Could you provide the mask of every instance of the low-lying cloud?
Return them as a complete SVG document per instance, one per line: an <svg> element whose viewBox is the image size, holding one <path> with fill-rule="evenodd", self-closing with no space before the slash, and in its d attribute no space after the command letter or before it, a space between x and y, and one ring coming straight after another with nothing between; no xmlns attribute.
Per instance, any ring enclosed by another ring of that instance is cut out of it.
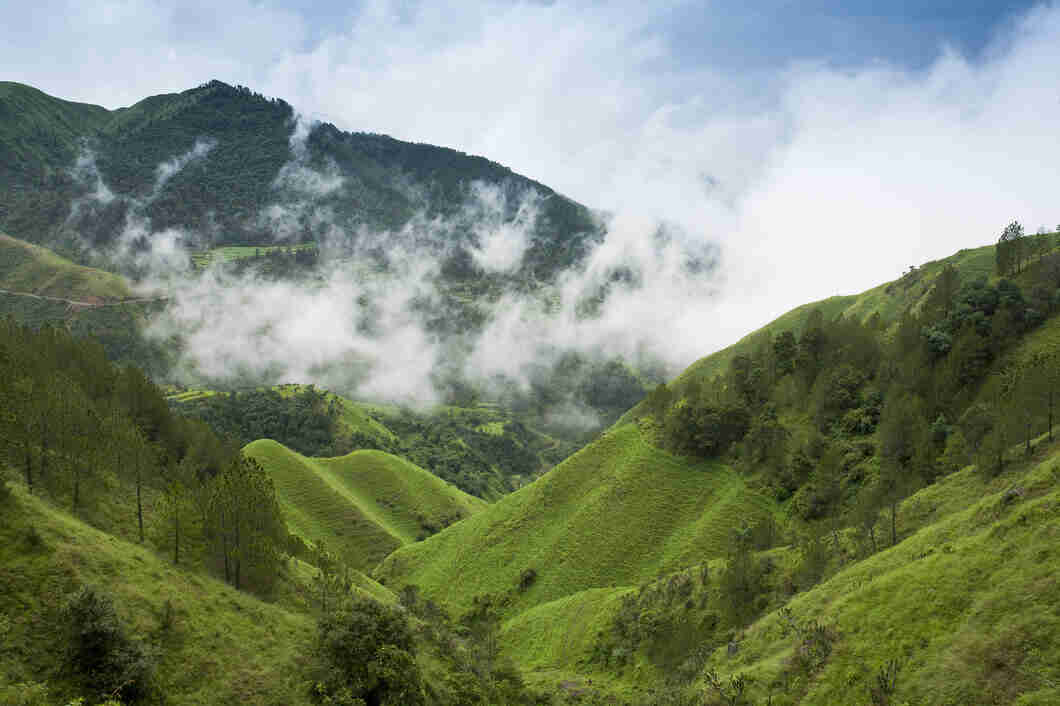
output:
<svg viewBox="0 0 1060 706"><path fill-rule="evenodd" d="M881 61L834 68L825 57L768 72L732 72L684 63L656 27L659 9L636 4L470 2L450 7L373 1L313 40L288 13L246 3L235 5L232 16L264 37L242 61L219 40L196 53L184 42L172 48L187 60L160 69L170 88L184 88L214 76L251 85L347 129L381 132L485 155L608 214L608 236L581 268L564 274L546 299L506 294L491 307L485 333L465 358L471 372L509 374L527 367L543 341L585 350L655 351L678 368L807 301L862 290L897 276L909 266L993 241L1005 223L1018 218L1030 231L1059 222L1055 175L1060 156L1056 128L1060 107L1060 7L1046 3L1001 29L984 54L969 58L943 46L928 67L911 69ZM326 231L333 220L325 202L340 186L335 172L299 161L296 137L292 160L277 182L287 194L259 216L282 239L308 218L338 243L351 239L341 228ZM365 283L327 274L315 293L287 295L329 323L320 351L365 350L381 355L376 369L382 380L392 358L337 324L363 315L353 308L334 310L305 297L359 296ZM501 274L522 256L536 211L530 197L522 220L491 222L489 198L478 198L483 217L472 255L478 267ZM269 342L242 361L237 350L221 349L218 359L249 365L259 358L282 360L282 330L295 342L313 337L281 317L246 330L267 332ZM395 298L387 311L402 312L433 296L429 281L437 260L408 253L417 263L391 282L420 296ZM398 316L390 330L418 352L405 368L425 371L449 352L429 335L417 338ZM150 56L166 44L146 5L131 2L125 11L151 28ZM136 97L162 89L154 72L114 89L114 95ZM214 313L203 317L201 349L188 348L209 369ZM585 298L601 287L610 287L606 306L593 319L581 315ZM291 365L290 375L323 370L307 342L305 364ZM211 286L249 292L261 283L218 281ZM450 226L422 219L417 233ZM387 234L367 233L359 241L388 242ZM109 197L99 182L93 191L101 202Z"/></svg>

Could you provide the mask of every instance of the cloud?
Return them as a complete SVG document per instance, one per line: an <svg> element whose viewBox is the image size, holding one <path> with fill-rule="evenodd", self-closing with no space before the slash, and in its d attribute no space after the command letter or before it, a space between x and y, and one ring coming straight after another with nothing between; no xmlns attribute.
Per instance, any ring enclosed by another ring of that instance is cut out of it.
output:
<svg viewBox="0 0 1060 706"><path fill-rule="evenodd" d="M518 343L533 335L584 347L662 350L676 366L723 346L793 306L832 294L857 292L899 275L908 266L992 241L1005 223L1017 218L1030 228L1056 222L1055 169L1060 157L1055 127L1060 105L1060 7L1045 4L999 30L985 52L971 58L949 49L917 69L871 59L837 68L827 58L752 71L687 63L659 24L669 5L473 1L452 5L369 1L327 31L309 28L295 13L249 2L232 3L221 22L206 6L171 7L133 0L122 4L36 5L26 11L34 45L7 33L11 50L0 55L13 74L66 97L120 104L162 90L177 90L217 77L290 100L302 112L352 130L369 130L485 155L610 215L610 235L581 271L568 273L548 304L507 296L491 311L490 338L506 346L476 349L474 363L485 370L520 369L532 347ZM522 256L524 228L490 228L478 236L477 263L502 270ZM611 285L611 305L592 321L579 317L579 302L632 262L630 286ZM291 193L328 194L336 179L325 168L305 173L295 160L284 178ZM312 200L293 197L268 215L278 232L305 215L295 207ZM47 50L60 71L46 75L36 57ZM689 260L717 263L709 278L687 266ZM712 33L725 32L727 17L720 11L709 16ZM549 324L533 314L546 304L557 314ZM318 204L308 211L326 225L329 211ZM657 239L661 223L675 240ZM119 75L111 66L133 67Z"/></svg>

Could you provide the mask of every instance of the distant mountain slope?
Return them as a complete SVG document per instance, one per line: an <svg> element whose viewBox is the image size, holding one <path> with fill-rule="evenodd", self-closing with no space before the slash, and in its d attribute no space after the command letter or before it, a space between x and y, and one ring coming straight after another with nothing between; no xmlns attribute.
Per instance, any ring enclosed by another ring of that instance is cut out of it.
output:
<svg viewBox="0 0 1060 706"><path fill-rule="evenodd" d="M375 572L391 588L415 583L425 595L458 614L468 609L475 595L510 596L507 615L587 589L614 586L630 586L724 553L732 527L757 521L775 510L770 500L750 491L739 476L721 464L691 462L660 450L642 440L637 426L625 425L606 434L528 486L505 497L478 514L424 541L393 552Z"/></svg>
<svg viewBox="0 0 1060 706"><path fill-rule="evenodd" d="M0 289L16 293L29 293L81 302L94 303L130 298L132 294L128 283L123 277L105 271L78 265L45 248L0 233Z"/></svg>
<svg viewBox="0 0 1060 706"><path fill-rule="evenodd" d="M348 227L350 234L363 227L375 230L398 230L414 216L456 216L467 203L473 181L489 185L511 197L501 218L514 219L522 195L531 194L540 201L540 213L524 263L526 273L545 278L580 258L597 227L586 208L492 161L445 148L403 142L380 134L343 132L329 124L317 124L295 138L295 114L287 103L214 81L180 93L154 96L116 111L58 100L22 84L0 83L0 227L36 242L53 242L71 228L95 243L106 243L120 230L133 202L143 208L154 232L176 227L220 243L266 243L278 238L311 241L324 236L332 222ZM435 247L474 243L473 231L456 224ZM109 192L101 199L93 172L72 170L79 155L95 168ZM271 218L268 208L280 205L290 217L280 224ZM77 198L84 202L73 220L71 206Z"/></svg>
<svg viewBox="0 0 1060 706"><path fill-rule="evenodd" d="M413 464L381 451L360 450L342 457L325 459L307 458L272 440L259 440L245 446L244 453L258 461L273 477L280 502L292 531L311 542L323 540L330 549L338 552L354 569L369 570L394 549L414 542L486 507L485 502L466 494Z"/></svg>

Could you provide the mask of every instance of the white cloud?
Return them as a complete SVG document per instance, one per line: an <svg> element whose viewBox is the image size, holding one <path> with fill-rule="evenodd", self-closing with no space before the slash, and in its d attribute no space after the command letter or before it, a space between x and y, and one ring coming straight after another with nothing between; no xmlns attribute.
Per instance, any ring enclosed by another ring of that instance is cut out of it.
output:
<svg viewBox="0 0 1060 706"><path fill-rule="evenodd" d="M655 348L679 365L730 342L779 313L812 299L866 289L917 263L991 241L1006 222L1017 218L1029 226L1060 221L1055 194L1060 151L1055 128L1060 106L1060 8L1046 4L1015 24L976 62L949 51L922 72L877 63L841 71L821 65L796 65L765 77L687 67L653 28L660 8L643 4L523 3L468 2L450 6L373 1L313 44L297 15L242 0L218 12L204 5L173 6L130 0L124 3L39 4L27 10L28 26L0 31L9 46L0 57L13 76L65 97L117 105L163 90L179 90L215 77L288 99L301 111L348 129L374 131L485 155L591 206L612 212L611 236L583 271L564 278L559 320L546 326L532 317L525 301L504 300L491 326L492 338L507 344L477 361L485 368L517 367L527 348L520 337L535 335L576 344ZM639 289L614 293L614 305L592 324L574 317L576 295L623 261L636 261L643 275ZM480 233L479 263L504 268L522 254L521 231ZM721 268L712 281L690 276L680 265L687 252L708 252L717 245ZM659 247L653 236L660 221L675 223L683 246ZM308 191L327 192L335 180L325 172L301 175Z"/></svg>

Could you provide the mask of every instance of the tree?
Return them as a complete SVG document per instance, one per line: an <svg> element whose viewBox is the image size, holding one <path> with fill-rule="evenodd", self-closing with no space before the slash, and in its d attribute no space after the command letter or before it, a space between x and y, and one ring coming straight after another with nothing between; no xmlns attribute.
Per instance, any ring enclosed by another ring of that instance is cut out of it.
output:
<svg viewBox="0 0 1060 706"><path fill-rule="evenodd" d="M344 703L336 698L346 694L346 703L374 703L383 706L418 706L424 703L422 680L416 663L413 639L406 617L400 609L383 605L369 599L354 598L335 611L322 616L318 624L316 654L319 674L314 691L318 701L329 703Z"/></svg>
<svg viewBox="0 0 1060 706"><path fill-rule="evenodd" d="M225 579L238 589L242 589L248 575L253 575L258 588L267 590L272 585L279 560L279 550L283 545L287 533L272 481L256 461L245 456L231 462L213 481L208 510L211 536L216 554L223 566Z"/></svg>
<svg viewBox="0 0 1060 706"><path fill-rule="evenodd" d="M1013 221L1003 230L995 249L995 261L997 274L1003 277L1022 272L1022 266L1025 255L1024 240L1025 236L1023 227L1019 222Z"/></svg>
<svg viewBox="0 0 1060 706"><path fill-rule="evenodd" d="M795 337L792 331L788 330L779 334L773 341L773 356L775 367L775 377L779 378L794 371L798 353L798 349Z"/></svg>
<svg viewBox="0 0 1060 706"><path fill-rule="evenodd" d="M1022 376L1023 386L1022 395L1030 399L1032 408L1036 413L1044 415L1046 419L1046 427L1049 440L1053 441L1053 430L1057 403L1060 398L1060 352L1056 349L1035 352L1025 363Z"/></svg>

